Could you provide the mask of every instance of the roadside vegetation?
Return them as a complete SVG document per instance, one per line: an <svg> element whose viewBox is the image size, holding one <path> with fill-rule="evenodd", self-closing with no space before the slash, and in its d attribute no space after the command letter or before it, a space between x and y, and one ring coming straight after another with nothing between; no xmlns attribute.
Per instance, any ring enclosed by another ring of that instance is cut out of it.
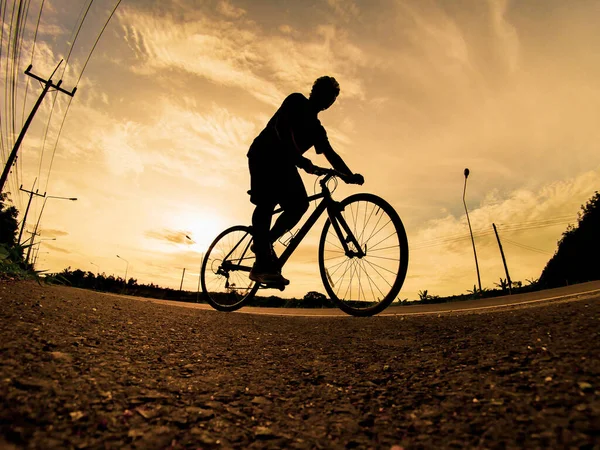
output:
<svg viewBox="0 0 600 450"><path fill-rule="evenodd" d="M0 193L0 280L21 279L35 277L35 273L26 264L24 258L24 251L27 247L18 244L17 239L18 223L17 219L18 215L18 211L15 206L11 205L7 194Z"/></svg>

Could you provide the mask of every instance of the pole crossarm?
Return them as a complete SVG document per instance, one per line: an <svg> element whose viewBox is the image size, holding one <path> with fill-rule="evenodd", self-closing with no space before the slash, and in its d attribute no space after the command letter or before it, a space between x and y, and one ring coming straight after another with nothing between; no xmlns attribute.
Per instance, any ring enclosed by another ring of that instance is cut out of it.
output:
<svg viewBox="0 0 600 450"><path fill-rule="evenodd" d="M33 196L37 196L44 197L46 196L46 193L42 194L39 194L37 189L35 192L26 190L25 188L24 190L21 184L20 189L20 190L28 193L29 194L29 199L24 215L21 225L21 227L18 239L18 242L20 245L23 232L26 222L26 220L32 200ZM34 181L34 185L35 187L35 183Z"/></svg>
<svg viewBox="0 0 600 450"><path fill-rule="evenodd" d="M0 178L0 193L2 192L10 171L16 160L18 151L28 129L32 121L44 98L51 88L53 88L72 97L74 96L77 88L75 87L70 92L60 87L62 80L60 80L57 84L53 84L52 77L62 62L62 59L49 79L46 80L30 72L32 65L29 65L25 71L25 74L39 81L44 87L38 99L26 121L20 133L8 158L1 177Z"/></svg>
<svg viewBox="0 0 600 450"><path fill-rule="evenodd" d="M53 88L69 96L73 97L76 92L77 88L75 86L71 92L60 87L62 83L62 79L58 81L57 85L52 83L51 77L48 81L39 76L31 72L32 66L33 65L29 65L24 73L40 82L43 85L50 84L50 88Z"/></svg>

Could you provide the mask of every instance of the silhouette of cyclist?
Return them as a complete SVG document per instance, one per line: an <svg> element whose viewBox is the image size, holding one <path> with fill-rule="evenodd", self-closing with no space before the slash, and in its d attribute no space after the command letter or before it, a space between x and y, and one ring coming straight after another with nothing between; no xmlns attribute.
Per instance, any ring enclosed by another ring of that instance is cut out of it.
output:
<svg viewBox="0 0 600 450"><path fill-rule="evenodd" d="M345 175L344 181L356 184L363 184L364 179L362 175L352 172L330 145L326 131L317 117L318 113L327 109L334 103L340 91L339 83L331 76L322 76L315 81L308 99L302 94L296 92L288 96L260 134L255 139L247 152L251 182L251 201L255 206L252 218L252 224L254 239L253 250L256 256L255 263L249 275L252 281L268 284L286 285L290 282L282 276L272 245L275 241L299 222L309 206L307 193L297 168L301 168L311 175L319 170L303 153L314 146L317 154L323 154L335 169ZM272 214L278 203L283 210L271 230Z"/></svg>

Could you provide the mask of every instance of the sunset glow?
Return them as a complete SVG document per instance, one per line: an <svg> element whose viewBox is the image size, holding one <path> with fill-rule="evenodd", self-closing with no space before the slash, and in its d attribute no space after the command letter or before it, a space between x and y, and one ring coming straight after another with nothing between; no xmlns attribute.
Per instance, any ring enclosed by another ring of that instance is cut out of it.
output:
<svg viewBox="0 0 600 450"><path fill-rule="evenodd" d="M201 257L219 231L236 224L250 225L249 177L245 152L289 92L308 93L316 76L333 75L342 87L337 103L319 116L334 147L351 169L365 176L364 186L339 186L334 196L339 200L354 192L372 192L390 201L404 222L410 246L410 263L401 298L416 299L420 289L435 295L463 294L478 282L463 202L464 168L471 169L465 197L475 238L483 287L492 288L505 274L492 224L498 226L512 279L524 282L538 278L567 225L576 223L580 206L600 188L599 114L600 108L600 2L469 0L451 2L439 0L315 0L291 2L241 0L177 1L123 0L110 21L81 78L71 105L66 95L49 92L31 126L5 189L23 218L29 196L18 187L57 197L77 197L77 202L49 198L40 221L41 238L57 238L44 243L36 268L56 272L68 267L123 276L126 264L116 254L129 261L128 274L140 282L178 288L185 268L184 289L196 291ZM95 0L70 54L73 33L87 0L46 0L33 52L36 21L31 18L25 30L15 98L16 132L9 129L11 90L2 89L2 163L6 161L15 138L40 93L40 84L23 74L31 60L33 73L48 78L61 59L70 59L56 72L65 90L74 88L93 44L117 1ZM317 248L323 218L283 269L291 284L282 296L302 296L309 291L324 292L318 273ZM32 232L45 199L35 197L24 229ZM0 76L7 85L8 39L3 40ZM312 149L306 155L317 165L327 165ZM303 174L310 195L316 178ZM4 33L10 32L9 14L5 14ZM31 10L39 13L40 1L31 1ZM57 143L57 137L67 107L68 113Z"/></svg>

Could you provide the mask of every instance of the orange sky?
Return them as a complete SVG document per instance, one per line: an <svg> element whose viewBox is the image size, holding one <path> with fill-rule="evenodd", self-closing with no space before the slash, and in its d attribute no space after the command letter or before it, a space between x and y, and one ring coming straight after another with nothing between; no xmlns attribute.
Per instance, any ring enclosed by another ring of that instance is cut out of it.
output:
<svg viewBox="0 0 600 450"><path fill-rule="evenodd" d="M471 169L466 197L484 286L492 289L504 272L491 224L498 225L512 280L537 279L568 223L575 223L581 206L600 186L600 164L598 116L600 109L600 2L476 0L381 0L263 1L124 0L107 28L79 84L55 151L56 136L69 99L59 94L45 135L55 94L48 95L29 132L7 189L23 215L28 198L18 187L30 189L37 177L36 188L52 196L78 197L76 202L48 199L41 223L43 241L37 267L57 272L68 266L123 276L128 260L128 274L139 281L178 288L186 267L185 289L195 290L202 252L222 228L249 221L253 209L246 194L249 184L245 154L250 143L289 92L308 93L313 80L320 75L335 75L343 89L336 104L320 116L333 145L352 169L365 174L365 186L340 186L336 197L366 190L386 198L396 209L406 225L411 251L408 276L400 298L416 299L419 289L440 295L467 292L477 280L462 198L465 166ZM68 55L75 25L88 1L46 0L32 63L34 73L47 78L60 60ZM64 89L73 89L93 42L116 2L95 0L62 76ZM293 281L284 296L301 296L311 289L323 292L316 265L319 223L283 271ZM40 1L32 1L31 17L25 30L15 115L21 121L25 86L29 82L25 115L41 90L22 73L29 62ZM2 90L3 162L10 142L5 118L10 114L7 89ZM32 230L43 203L35 199L25 229ZM6 86L7 51L3 48L0 74ZM320 165L326 162L309 150L307 156ZM315 177L305 176L307 188L312 192Z"/></svg>

